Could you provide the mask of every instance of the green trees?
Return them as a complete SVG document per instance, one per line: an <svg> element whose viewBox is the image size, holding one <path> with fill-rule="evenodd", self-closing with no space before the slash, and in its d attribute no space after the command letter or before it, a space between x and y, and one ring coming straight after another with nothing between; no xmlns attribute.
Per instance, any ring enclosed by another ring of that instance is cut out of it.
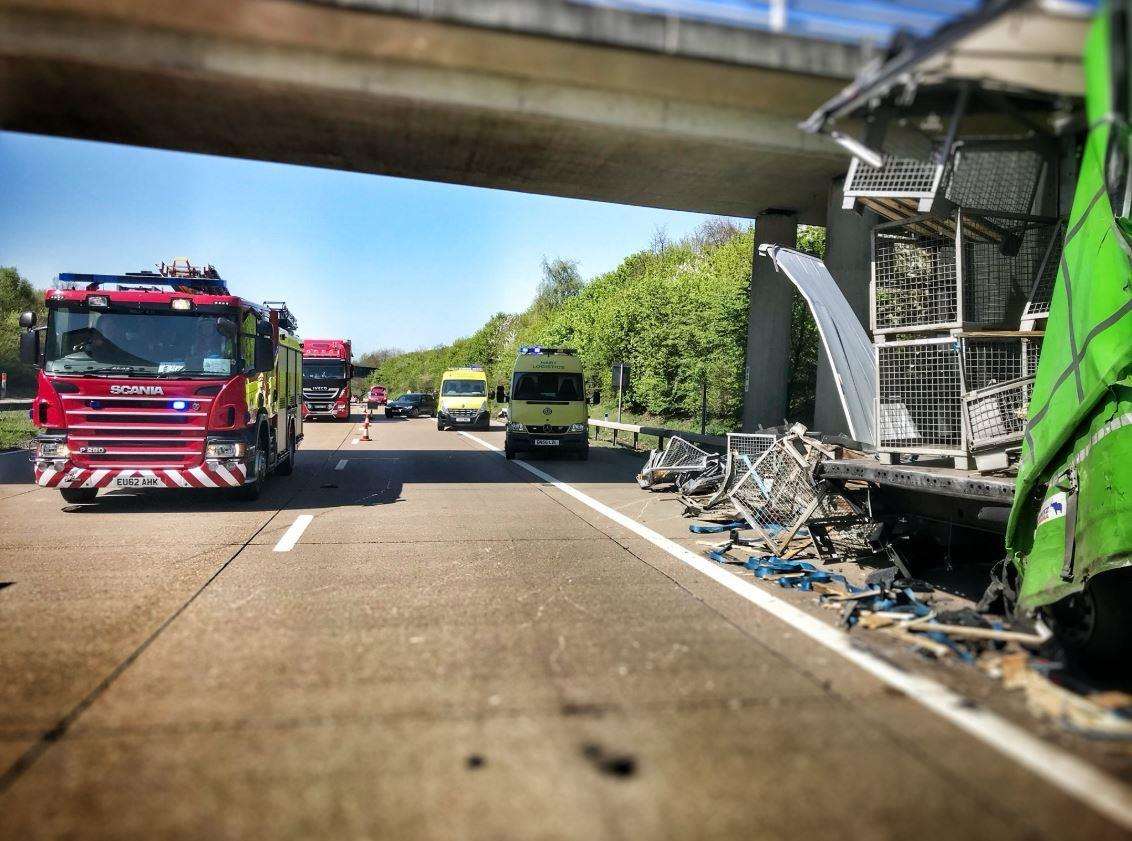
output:
<svg viewBox="0 0 1132 841"><path fill-rule="evenodd" d="M742 407L748 298L754 237L752 228L739 228L727 220L712 219L683 241L673 242L658 234L651 248L634 253L613 270L583 283L573 260L544 260L542 277L533 306L516 315L498 313L472 335L438 347L401 354L382 363L370 382L385 384L397 392L413 389L435 389L444 368L467 364L483 364L491 385L509 382L515 354L520 343L573 347L581 356L589 390L600 389L608 404L617 402L609 368L619 360L632 365L632 385L626 396L626 411L673 421L691 421L699 417L701 381L707 379L709 426L717 431L738 429ZM791 410L812 411L817 335L806 307L799 296L792 324L793 350L799 361L793 368ZM802 228L799 247L818 254L824 249L824 229Z"/></svg>
<svg viewBox="0 0 1132 841"><path fill-rule="evenodd" d="M18 323L19 314L27 310L37 311L41 324L47 313L43 304L43 294L35 289L14 267L0 267L0 370L9 373L9 389L29 389L34 383L34 367L21 364L18 360L18 345L20 329Z"/></svg>

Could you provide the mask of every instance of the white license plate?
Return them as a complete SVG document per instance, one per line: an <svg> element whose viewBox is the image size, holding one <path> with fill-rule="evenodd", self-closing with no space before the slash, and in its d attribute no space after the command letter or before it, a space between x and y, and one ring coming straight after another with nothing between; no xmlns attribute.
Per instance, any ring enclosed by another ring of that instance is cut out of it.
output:
<svg viewBox="0 0 1132 841"><path fill-rule="evenodd" d="M556 439L541 439L537 438L532 442L537 446L557 446L561 443Z"/></svg>
<svg viewBox="0 0 1132 841"><path fill-rule="evenodd" d="M139 488L162 487L157 477L119 476L113 480L113 486L119 488Z"/></svg>
<svg viewBox="0 0 1132 841"><path fill-rule="evenodd" d="M457 423L466 423L470 422L470 418L464 417L457 417L455 419Z"/></svg>

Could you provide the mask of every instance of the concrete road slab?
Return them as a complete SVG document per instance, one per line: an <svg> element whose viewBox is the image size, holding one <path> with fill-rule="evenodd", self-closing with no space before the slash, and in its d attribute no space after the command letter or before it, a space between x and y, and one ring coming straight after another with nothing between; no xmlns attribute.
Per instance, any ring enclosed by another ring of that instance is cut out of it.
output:
<svg viewBox="0 0 1132 841"><path fill-rule="evenodd" d="M273 480L268 495L250 510L234 511L202 498L116 499L81 514L59 510L47 491L0 500L0 577L17 583L0 591L0 624L16 618L17 642L0 637L0 667L18 678L0 689L0 760L34 749L34 760L0 778L0 814L11 837L704 838L954 838L1117 837L1115 827L1052 786L650 543L474 443L424 420L375 423L373 443L352 445L353 425L310 424L295 477ZM695 543L672 505L631 485L636 458L595 450L591 463L540 461L537 465L693 549ZM304 513L314 518L287 553L272 551L280 536ZM63 710L75 711L67 729L47 735ZM150 535L175 528L186 534L181 544Z"/></svg>
<svg viewBox="0 0 1132 841"><path fill-rule="evenodd" d="M0 590L0 675L0 727L52 727L87 695L205 583L232 554L228 548L161 549L140 555L95 546L78 553L43 547L35 551L0 553L0 580L10 584Z"/></svg>

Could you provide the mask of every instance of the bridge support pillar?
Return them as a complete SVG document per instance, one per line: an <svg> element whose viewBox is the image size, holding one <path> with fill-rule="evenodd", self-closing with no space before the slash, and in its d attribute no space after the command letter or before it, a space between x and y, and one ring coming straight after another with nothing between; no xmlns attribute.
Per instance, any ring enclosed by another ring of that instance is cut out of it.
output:
<svg viewBox="0 0 1132 841"><path fill-rule="evenodd" d="M793 286L788 279L776 272L772 262L758 253L760 244L771 243L793 248L797 243L797 219L794 211L768 210L756 216L754 253L750 289L743 417L743 431L781 424L786 415L790 369L790 329Z"/></svg>
<svg viewBox="0 0 1132 841"><path fill-rule="evenodd" d="M831 185L827 213L825 264L865 329L869 329L870 239L872 227L880 220L872 210L861 213L841 210L843 178L836 178ZM836 383L824 349L819 347L815 399L815 429L828 433L849 433L848 425L836 388Z"/></svg>

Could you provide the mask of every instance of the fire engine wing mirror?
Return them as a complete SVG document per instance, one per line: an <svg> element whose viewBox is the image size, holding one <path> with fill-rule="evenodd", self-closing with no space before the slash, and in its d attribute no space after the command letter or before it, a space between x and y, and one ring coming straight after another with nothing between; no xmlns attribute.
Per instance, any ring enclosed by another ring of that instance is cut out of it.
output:
<svg viewBox="0 0 1132 841"><path fill-rule="evenodd" d="M494 396L495 401L499 403L507 402L508 397L503 386L499 384L496 388Z"/></svg>
<svg viewBox="0 0 1132 841"><path fill-rule="evenodd" d="M40 330L33 329L19 335L19 358L21 362L28 364L38 365L40 357ZM23 321L23 316L21 316L21 324Z"/></svg>
<svg viewBox="0 0 1132 841"><path fill-rule="evenodd" d="M599 390L595 390L591 397L591 401L592 405L600 405L601 401L601 393Z"/></svg>
<svg viewBox="0 0 1132 841"><path fill-rule="evenodd" d="M270 336L256 336L254 342L254 353L253 368L256 373L263 373L273 371L275 362L274 359L274 348Z"/></svg>
<svg viewBox="0 0 1132 841"><path fill-rule="evenodd" d="M28 310L21 313L19 317L19 326L26 329L30 329L35 327L37 319L36 312Z"/></svg>

